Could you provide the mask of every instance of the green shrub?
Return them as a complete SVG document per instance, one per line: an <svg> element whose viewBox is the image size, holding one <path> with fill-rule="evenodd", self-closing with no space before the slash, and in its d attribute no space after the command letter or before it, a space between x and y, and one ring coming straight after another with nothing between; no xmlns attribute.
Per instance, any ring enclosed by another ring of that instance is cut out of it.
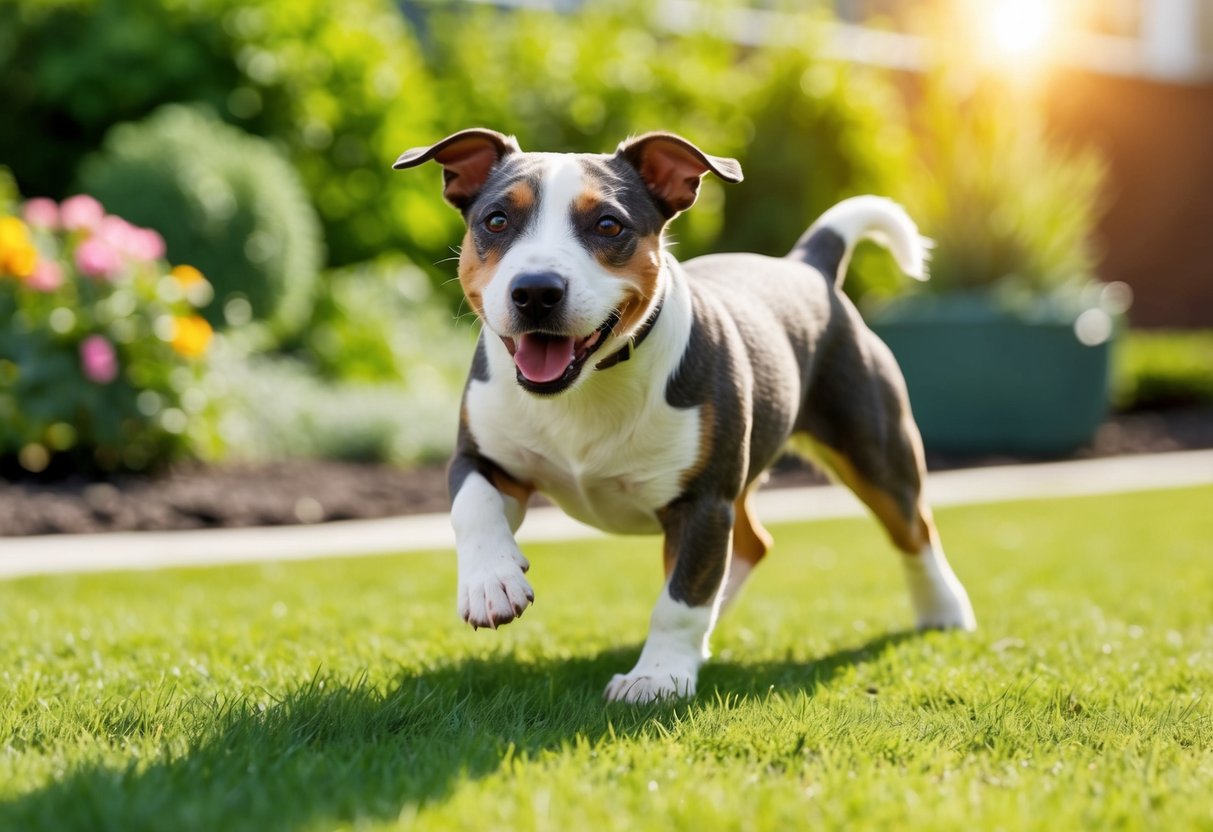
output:
<svg viewBox="0 0 1213 832"><path fill-rule="evenodd" d="M416 384L381 382L335 382L318 379L310 365L299 359L280 356L246 356L235 354L216 361L215 375L230 398L221 425L232 456L251 460L290 457L312 457L402 464L443 460L453 447L459 418L460 384ZM469 336L461 353L469 355L474 342Z"/></svg>
<svg viewBox="0 0 1213 832"><path fill-rule="evenodd" d="M18 0L0 4L0 156L10 164L25 193L67 194L79 160L98 147L112 125L142 119L165 103L201 102L244 130L276 140L298 169L324 222L330 257L337 264L358 262L392 246L413 253L421 264L444 256L449 221L427 188L391 177L390 163L402 149L431 138L434 101L418 48L392 0L294 0Z"/></svg>
<svg viewBox="0 0 1213 832"><path fill-rule="evenodd" d="M81 169L81 186L112 210L163 232L171 259L194 264L211 280L216 294L207 316L214 325L266 320L276 335L296 333L309 318L322 257L319 222L295 171L268 142L241 132L203 111L170 104L140 123L116 126L107 136L102 152L88 159Z"/></svg>
<svg viewBox="0 0 1213 832"><path fill-rule="evenodd" d="M162 259L165 244L154 231L137 228L114 216L105 216L97 201L81 195L58 205L46 199L28 201L24 208L25 221L13 216L0 216L0 340L0 463L37 473L64 460L71 469L141 469L184 456L211 456L220 450L220 439L214 428L215 404L202 379L212 329L194 310L210 298L210 287L194 269L180 266L170 272Z"/></svg>
<svg viewBox="0 0 1213 832"><path fill-rule="evenodd" d="M15 181L12 176L10 171L5 166L0 166L0 215L12 214L18 201L19 196Z"/></svg>
<svg viewBox="0 0 1213 832"><path fill-rule="evenodd" d="M326 274L312 321L302 339L303 357L325 378L350 382L399 384L418 396L431 394L449 399L452 392L457 396L470 363L469 343L474 340L471 315L456 324L447 305L438 297L425 273L401 257L386 257L370 263Z"/></svg>
<svg viewBox="0 0 1213 832"><path fill-rule="evenodd" d="M1119 410L1134 410L1193 405L1213 405L1213 331L1131 330L1119 345L1116 360L1114 400Z"/></svg>
<svg viewBox="0 0 1213 832"><path fill-rule="evenodd" d="M218 108L241 79L219 21L188 11L186 5L147 0L19 0L0 4L0 111L7 115L0 122L0 158L8 160L24 192L59 197L69 194L80 159L97 148L113 124L140 119L162 104L180 100L204 101Z"/></svg>
<svg viewBox="0 0 1213 832"><path fill-rule="evenodd" d="M250 457L316 456L354 460L411 463L436 460L449 454L456 436L460 397L476 337L470 318L452 326L452 314L423 271L397 256L326 274L314 317L293 355L246 355L227 349L216 362L215 373L234 401L222 425L235 455Z"/></svg>

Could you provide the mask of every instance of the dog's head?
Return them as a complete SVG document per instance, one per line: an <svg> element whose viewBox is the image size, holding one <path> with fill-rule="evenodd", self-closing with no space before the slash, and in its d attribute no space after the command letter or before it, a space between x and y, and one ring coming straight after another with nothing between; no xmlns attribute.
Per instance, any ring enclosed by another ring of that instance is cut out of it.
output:
<svg viewBox="0 0 1213 832"><path fill-rule="evenodd" d="M393 167L406 169L433 159L443 167L445 199L462 212L467 228L459 260L459 276L465 296L492 336L499 337L514 358L518 383L532 393L554 394L572 387L586 371L588 359L600 350L617 348L643 326L658 300L663 231L668 221L694 203L702 176L710 170L729 183L742 181L740 166L735 160L707 155L685 139L669 133L650 133L622 142L613 155L524 153L513 138L487 129L470 129L454 134L429 147L415 148L403 153Z"/></svg>

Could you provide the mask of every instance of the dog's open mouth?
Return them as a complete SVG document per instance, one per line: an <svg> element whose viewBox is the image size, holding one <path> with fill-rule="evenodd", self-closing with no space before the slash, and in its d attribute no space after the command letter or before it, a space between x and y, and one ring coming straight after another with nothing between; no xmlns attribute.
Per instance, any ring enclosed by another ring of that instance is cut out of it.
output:
<svg viewBox="0 0 1213 832"><path fill-rule="evenodd" d="M618 323L618 316L614 314L589 336L578 337L540 332L523 333L518 339L500 336L514 360L519 384L529 391L536 393L556 393L562 391L575 381L587 359L607 340L613 327Z"/></svg>

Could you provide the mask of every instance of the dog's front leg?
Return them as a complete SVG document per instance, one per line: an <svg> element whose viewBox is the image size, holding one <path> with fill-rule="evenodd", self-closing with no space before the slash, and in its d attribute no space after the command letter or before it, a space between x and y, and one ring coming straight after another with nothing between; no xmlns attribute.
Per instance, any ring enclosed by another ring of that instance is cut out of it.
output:
<svg viewBox="0 0 1213 832"><path fill-rule="evenodd" d="M608 701L646 702L663 697L694 696L699 668L709 655L708 641L717 616L721 589L727 570L733 522L732 503L726 499L683 497L666 507L661 516L665 534L665 555L669 577L653 610L649 634L635 667L628 674L617 674L606 688L605 696Z"/></svg>
<svg viewBox="0 0 1213 832"><path fill-rule="evenodd" d="M458 614L473 627L496 627L517 618L534 600L534 593L524 574L530 567L513 537L524 516L530 489L510 478L486 460L470 455L459 454L452 463L449 476L452 501L451 518L455 533L458 565Z"/></svg>

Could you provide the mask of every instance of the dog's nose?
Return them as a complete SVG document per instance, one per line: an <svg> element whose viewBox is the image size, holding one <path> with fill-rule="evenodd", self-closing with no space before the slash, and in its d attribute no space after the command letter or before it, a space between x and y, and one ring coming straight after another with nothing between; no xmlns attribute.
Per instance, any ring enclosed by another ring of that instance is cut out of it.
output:
<svg viewBox="0 0 1213 832"><path fill-rule="evenodd" d="M554 272L529 272L516 276L511 287L511 299L518 312L524 317L537 323L550 314L562 301L565 295L566 280Z"/></svg>

